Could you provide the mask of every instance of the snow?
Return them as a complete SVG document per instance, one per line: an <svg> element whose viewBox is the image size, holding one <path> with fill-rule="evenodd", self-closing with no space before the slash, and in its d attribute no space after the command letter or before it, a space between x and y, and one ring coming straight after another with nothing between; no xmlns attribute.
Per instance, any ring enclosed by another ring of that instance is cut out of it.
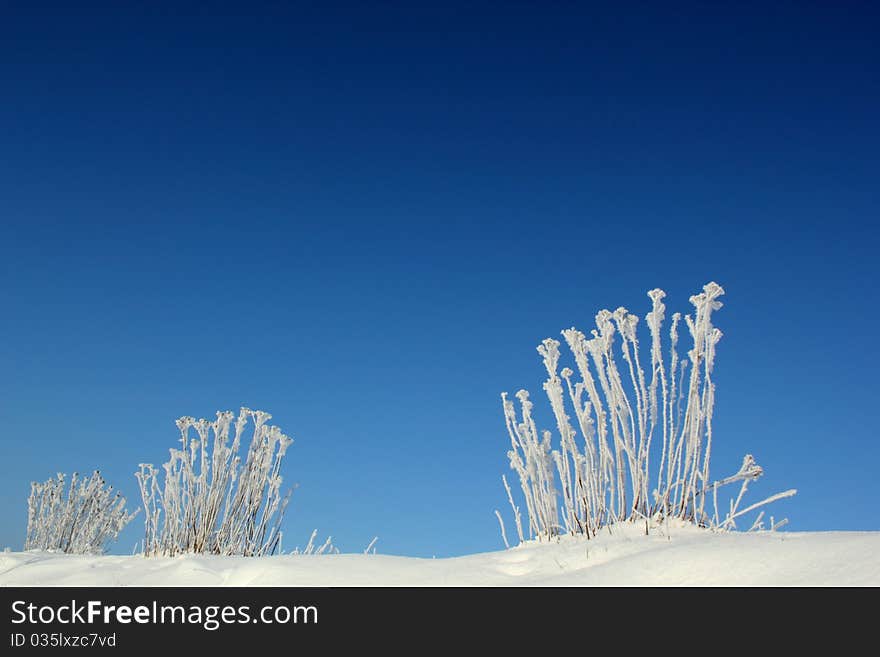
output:
<svg viewBox="0 0 880 657"><path fill-rule="evenodd" d="M35 586L54 585L85 586L507 586L702 585L831 586L880 585L880 532L807 532L717 533L682 525L668 535L656 528L646 537L643 526L627 525L589 540L583 537L566 537L551 543L527 543L512 549L453 558L431 559L367 554L281 555L266 557L227 557L196 555L161 558L70 555L32 551L0 553L0 586Z"/></svg>

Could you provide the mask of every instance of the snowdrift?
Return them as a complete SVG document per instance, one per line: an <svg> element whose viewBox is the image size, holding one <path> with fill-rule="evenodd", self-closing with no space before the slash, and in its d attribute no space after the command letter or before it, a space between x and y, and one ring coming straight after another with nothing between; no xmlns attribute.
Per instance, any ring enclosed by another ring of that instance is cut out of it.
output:
<svg viewBox="0 0 880 657"><path fill-rule="evenodd" d="M266 557L228 557L191 555L168 558L145 558L141 556L79 556L31 551L0 553L0 586L128 586L615 586L741 585L758 586L880 586L880 532L815 532L715 533L684 525L667 532L656 528L646 537L644 526L628 525L587 540L583 537L565 537L550 543L530 542L509 550L442 559L428 559L380 555L281 555Z"/></svg>

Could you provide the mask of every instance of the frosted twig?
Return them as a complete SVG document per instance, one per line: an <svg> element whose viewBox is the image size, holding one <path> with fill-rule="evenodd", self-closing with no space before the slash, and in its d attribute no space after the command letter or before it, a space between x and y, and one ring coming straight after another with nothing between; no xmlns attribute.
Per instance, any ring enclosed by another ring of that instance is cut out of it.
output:
<svg viewBox="0 0 880 657"><path fill-rule="evenodd" d="M505 527L501 513L496 509L495 514L499 522L502 538L506 548L510 549L510 545L507 538Z"/></svg>

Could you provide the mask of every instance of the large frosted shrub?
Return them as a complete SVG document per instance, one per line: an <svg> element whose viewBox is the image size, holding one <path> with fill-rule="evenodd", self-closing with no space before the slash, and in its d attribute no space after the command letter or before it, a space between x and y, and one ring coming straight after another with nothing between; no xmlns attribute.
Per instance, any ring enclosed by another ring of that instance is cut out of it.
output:
<svg viewBox="0 0 880 657"><path fill-rule="evenodd" d="M722 287L711 282L690 299L695 313L683 317L691 342L684 359L678 353L682 314L673 313L666 341L662 331L665 318L664 292L658 288L648 292L653 307L646 317L651 345L644 355L637 334L638 317L623 309L599 311L590 337L572 327L561 332L576 366L560 368L560 341L546 338L537 348L548 375L543 387L549 400L559 437L558 448L552 448L552 432L537 429L528 392L521 389L516 395L520 409L502 393L503 409L512 448L508 454L511 468L518 474L529 526L523 528L522 515L506 478L502 478L513 512L518 537L549 537L564 533L594 535L600 527L622 521L676 519L721 529L736 528L736 520L769 502L796 494L792 489L740 510L740 505L748 484L764 473L751 455L746 455L738 472L714 482L710 477L715 389L712 375L717 345L723 333L711 323L712 313L721 307ZM722 515L718 510L718 488L740 481L739 493ZM502 514L496 511L506 543ZM751 527L762 528L761 514ZM782 525L771 521L772 529Z"/></svg>
<svg viewBox="0 0 880 657"><path fill-rule="evenodd" d="M282 495L280 469L283 457L292 440L277 427L265 424L272 418L268 413L242 408L237 418L230 412L218 412L215 421L183 417L176 421L181 433L181 449L170 449L170 460L163 465L161 472L151 464L141 464L137 476L146 513L145 524L144 555L149 556L188 553L257 556L273 554L279 549L281 538L280 526L291 492ZM250 445L243 460L238 454L248 422L253 419Z"/></svg>
<svg viewBox="0 0 880 657"><path fill-rule="evenodd" d="M66 476L62 473L44 482L32 482L28 504L28 520L25 550L46 550L77 554L102 554L137 512L130 513L125 510L126 500L110 486L105 487L105 481L97 470L89 478L82 478L74 472L66 488Z"/></svg>

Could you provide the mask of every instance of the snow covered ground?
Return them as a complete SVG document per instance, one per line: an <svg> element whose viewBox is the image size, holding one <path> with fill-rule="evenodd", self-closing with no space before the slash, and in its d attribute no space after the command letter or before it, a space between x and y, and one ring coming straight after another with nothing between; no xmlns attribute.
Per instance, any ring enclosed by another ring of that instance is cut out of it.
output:
<svg viewBox="0 0 880 657"><path fill-rule="evenodd" d="M555 543L529 543L510 550L441 559L427 559L380 555L285 555L257 558L198 556L146 559L141 556L80 556L31 552L0 552L0 586L58 585L227 586L476 586L705 585L880 585L880 532L736 533L714 533L683 525L668 535L657 529L645 536L644 527L626 526L589 540L566 537Z"/></svg>

